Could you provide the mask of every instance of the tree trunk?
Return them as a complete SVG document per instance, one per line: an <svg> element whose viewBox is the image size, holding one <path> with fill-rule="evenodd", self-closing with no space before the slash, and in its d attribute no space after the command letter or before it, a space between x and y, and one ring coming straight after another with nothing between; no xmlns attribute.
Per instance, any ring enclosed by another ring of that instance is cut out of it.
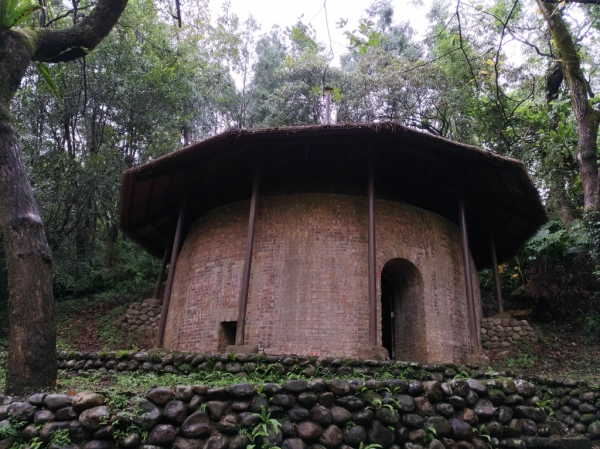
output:
<svg viewBox="0 0 600 449"><path fill-rule="evenodd" d="M110 31L126 6L127 0L100 0L89 15L70 28L57 30L43 29L16 30L6 29L0 31L0 226L3 234L8 272L9 302L9 350L6 385L6 394L21 395L34 390L40 391L53 386L57 376L56 336L52 282L51 252L22 157L17 135L10 109L11 102L31 61L66 62L83 56L95 48Z"/></svg>
<svg viewBox="0 0 600 449"><path fill-rule="evenodd" d="M51 251L47 243L42 222L22 157L17 134L10 111L10 102L30 61L30 54L25 40L19 34L9 31L5 31L0 34L0 124L0 212L0 226L3 232L8 274L9 300L9 349L6 384L6 394L21 394L27 389L40 390L53 386L57 374L56 338L52 284Z"/></svg>
<svg viewBox="0 0 600 449"><path fill-rule="evenodd" d="M114 267L117 260L118 252L117 253L118 231L118 227L117 223L112 223L108 229L108 233L105 244L105 266L112 269Z"/></svg>
<svg viewBox="0 0 600 449"><path fill-rule="evenodd" d="M578 131L578 141L577 152L583 187L585 209L589 211L600 211L597 154L597 148L598 128L600 124L600 112L592 107L588 98L588 90L581 66L581 62L571 35L557 5L547 3L543 0L536 0L548 26L554 43L559 53L563 67L563 71L568 84Z"/></svg>
<svg viewBox="0 0 600 449"><path fill-rule="evenodd" d="M561 222L565 225L569 225L576 217L576 211L567 195L566 184L572 185L573 178L572 174L574 163L571 153L562 157L562 165L549 173L548 187L549 191L548 198L548 205L558 216ZM564 78L562 63L558 60L546 76L546 101L548 114L551 114L553 109L553 102L559 98L560 93ZM549 123L550 129L556 131L559 125L559 118L558 114L554 114L551 118ZM553 139L556 144L560 144L558 136Z"/></svg>

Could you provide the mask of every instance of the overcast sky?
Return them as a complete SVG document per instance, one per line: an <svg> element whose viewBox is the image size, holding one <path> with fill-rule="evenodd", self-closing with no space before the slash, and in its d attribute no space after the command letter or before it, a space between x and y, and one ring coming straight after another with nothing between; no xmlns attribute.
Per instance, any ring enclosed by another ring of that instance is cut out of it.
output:
<svg viewBox="0 0 600 449"><path fill-rule="evenodd" d="M291 26L303 15L302 19L304 23L310 22L314 27L319 41L328 44L327 24L324 9L324 0L230 0L231 8L243 22L251 14L261 26L261 33L267 33L275 24L282 27ZM357 28L360 17L365 15L365 9L371 4L373 0L326 0L327 14L333 49L337 61L340 55L344 53L347 40L342 33L347 30L351 31ZM391 0L395 12L394 23L409 20L413 29L421 36L427 26L427 21L425 17L427 10L426 6L418 7L412 5L417 2L395 0ZM219 12L225 0L211 0L210 4L213 13ZM344 29L338 29L335 24L341 19L347 19L348 23Z"/></svg>

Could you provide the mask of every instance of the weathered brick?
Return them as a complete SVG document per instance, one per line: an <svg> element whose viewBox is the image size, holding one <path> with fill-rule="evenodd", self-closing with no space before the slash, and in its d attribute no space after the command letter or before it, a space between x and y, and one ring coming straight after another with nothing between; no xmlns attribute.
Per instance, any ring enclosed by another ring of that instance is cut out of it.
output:
<svg viewBox="0 0 600 449"><path fill-rule="evenodd" d="M328 194L294 194L259 198L247 315L245 342L264 348L267 353L356 357L360 351L369 347L369 335L367 205L366 197ZM386 263L393 259L405 259L404 269L414 267L409 284L404 290L404 300L397 300L396 331L398 359L424 361L461 361L469 355L468 310L465 293L460 232L455 224L433 213L395 201L375 200L378 296L381 297L381 274ZM237 320L239 293L247 235L249 201L241 201L212 211L200 218L190 230L179 257L165 338L165 347L172 350L201 351L220 351L227 342L220 323ZM476 300L480 305L477 273L473 268ZM381 342L381 308L379 303L378 336ZM482 310L478 307L477 314L480 320Z"/></svg>

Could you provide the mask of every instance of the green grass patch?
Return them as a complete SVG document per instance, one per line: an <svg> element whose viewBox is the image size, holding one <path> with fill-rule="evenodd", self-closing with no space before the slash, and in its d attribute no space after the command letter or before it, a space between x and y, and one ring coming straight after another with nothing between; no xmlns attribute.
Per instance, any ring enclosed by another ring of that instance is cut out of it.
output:
<svg viewBox="0 0 600 449"><path fill-rule="evenodd" d="M111 375L98 373L94 373L87 377L67 377L65 372L60 372L59 379L57 383L57 391L66 392L87 390L103 392L109 396L120 395L126 395L130 396L143 395L152 388L159 387L173 388L178 385L204 385L208 387L219 387L242 383L249 383L259 386L266 383L272 383L283 384L289 380L304 379L309 381L315 379L344 379L349 380L358 379L364 381L370 379L382 380L396 378L409 380L419 380L428 379L430 374L425 371L411 367L403 369L401 373L394 376L388 368L369 375L360 374L355 372L347 375L330 374L327 369L318 367L311 376L307 376L302 373L281 373L277 371L276 364L271 364L250 373L246 373L247 377L238 376L230 373L219 371L207 371L185 374L156 373L133 371L129 375L115 374Z"/></svg>

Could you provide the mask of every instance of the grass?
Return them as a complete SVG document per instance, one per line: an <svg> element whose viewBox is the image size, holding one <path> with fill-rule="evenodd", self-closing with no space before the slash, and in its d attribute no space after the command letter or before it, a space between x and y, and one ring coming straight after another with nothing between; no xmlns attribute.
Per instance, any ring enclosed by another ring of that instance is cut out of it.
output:
<svg viewBox="0 0 600 449"><path fill-rule="evenodd" d="M382 380L396 378L404 378L411 380L429 378L429 373L409 367L404 369L400 375L393 375L390 370L383 370L371 376L367 376L359 374L335 375L327 373L318 367L312 376L306 376L295 373L280 374L275 371L274 363L265 369L258 369L244 377L225 372L215 371L205 371L196 373L184 374L157 373L133 371L128 375L117 374L113 375L94 373L87 377L68 377L64 372L60 372L56 387L57 392L68 393L74 391L88 390L104 392L110 395L119 394L142 395L152 388L159 387L173 388L178 385L204 385L208 387L218 387L241 383L249 383L259 386L266 383L274 383L283 384L289 380L302 379L308 380L341 378L349 380L358 379L362 380L373 379Z"/></svg>
<svg viewBox="0 0 600 449"><path fill-rule="evenodd" d="M511 358L507 360L507 367L512 369L519 368L532 368L536 365L537 358L526 353L521 353L517 359L513 359Z"/></svg>
<svg viewBox="0 0 600 449"><path fill-rule="evenodd" d="M597 362L600 358L600 345L593 339L580 327L564 325L556 323L531 323L538 340L538 344L526 343L521 340L514 346L504 351L486 351L492 362L493 368L498 371L511 370L517 370L527 374L536 375L544 375L554 377L567 377L587 381L600 381L600 366Z"/></svg>
<svg viewBox="0 0 600 449"><path fill-rule="evenodd" d="M56 307L56 314L58 345L60 350L74 350L91 351L110 350L116 348L125 349L134 349L142 347L151 347L155 337L136 332L127 332L115 323L116 319L123 316L132 302L139 298L129 295L123 295L109 292L83 298L58 301Z"/></svg>

